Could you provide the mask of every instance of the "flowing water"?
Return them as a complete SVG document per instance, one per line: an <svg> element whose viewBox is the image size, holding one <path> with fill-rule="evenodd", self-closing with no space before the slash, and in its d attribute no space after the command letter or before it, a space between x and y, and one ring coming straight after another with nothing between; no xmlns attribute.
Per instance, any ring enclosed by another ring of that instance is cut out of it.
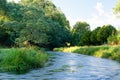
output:
<svg viewBox="0 0 120 80"><path fill-rule="evenodd" d="M25 74L21 74L17 75L17 74L4 73L0 73L0 80L120 80L120 63L111 60L98 58L94 57L88 56L72 53L55 52L50 52L48 53L56 55L51 57L48 62L45 66L46 67L35 70L32 70L29 72Z"/></svg>

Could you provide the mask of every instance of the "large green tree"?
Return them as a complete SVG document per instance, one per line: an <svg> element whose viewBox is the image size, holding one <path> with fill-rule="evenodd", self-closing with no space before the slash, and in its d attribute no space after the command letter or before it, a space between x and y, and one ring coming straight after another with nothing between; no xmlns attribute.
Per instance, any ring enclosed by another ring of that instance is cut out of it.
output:
<svg viewBox="0 0 120 80"><path fill-rule="evenodd" d="M83 35L81 39L82 45L91 45L91 39L90 41L91 31L86 31Z"/></svg>
<svg viewBox="0 0 120 80"><path fill-rule="evenodd" d="M90 38L92 46L93 45L99 45L100 43L101 42L97 40L97 34L99 31L101 27L98 27L92 31L91 34Z"/></svg>
<svg viewBox="0 0 120 80"><path fill-rule="evenodd" d="M54 4L51 1L47 0L21 0L21 2L17 4L15 3L9 3L9 15L8 15L11 21L19 22L20 24L18 28L17 24L15 28L14 26L13 28L17 34L19 34L17 38L15 39L18 44L19 42L19 45L23 45L26 40L29 44L36 45L44 47L48 47L52 48L55 47L64 46L66 42L70 42L70 31L69 23L63 13L58 10Z"/></svg>
<svg viewBox="0 0 120 80"><path fill-rule="evenodd" d="M73 35L72 40L72 45L81 45L82 43L81 39L83 35L86 31L90 31L90 27L88 23L84 22L78 22L73 26L72 33L72 37Z"/></svg>
<svg viewBox="0 0 120 80"><path fill-rule="evenodd" d="M116 32L116 29L111 25L105 25L98 31L97 36L97 40L101 42L101 44L107 43L107 38Z"/></svg>
<svg viewBox="0 0 120 80"><path fill-rule="evenodd" d="M0 3L0 10L1 12L5 12L7 14L0 13L0 30L2 31L0 34L1 41L0 43L2 43L2 38L8 41L6 42L9 43L15 43L19 46L23 46L24 44L26 45L30 44L31 45L35 45L43 47L47 47L51 48L63 46L67 43L65 42L70 42L70 36L71 38L70 30L69 21L68 21L63 13L49 0L22 0L18 3L11 2L7 3L6 0L1 0ZM2 14L2 18L1 16ZM6 36L7 35L9 36ZM26 43L28 44L25 44Z"/></svg>

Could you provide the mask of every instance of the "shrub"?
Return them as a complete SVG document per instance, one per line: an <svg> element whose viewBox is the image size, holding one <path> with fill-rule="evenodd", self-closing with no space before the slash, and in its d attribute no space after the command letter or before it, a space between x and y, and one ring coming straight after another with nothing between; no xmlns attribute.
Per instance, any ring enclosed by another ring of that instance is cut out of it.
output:
<svg viewBox="0 0 120 80"><path fill-rule="evenodd" d="M17 48L11 48L13 49L3 50L4 51L0 50L1 51L4 53L0 53L0 69L3 71L13 71L18 73L25 72L31 69L43 67L43 66L48 59L48 55L43 52L44 51L37 50L37 51L31 48L32 49L20 48L21 49ZM2 57L3 56L5 57Z"/></svg>

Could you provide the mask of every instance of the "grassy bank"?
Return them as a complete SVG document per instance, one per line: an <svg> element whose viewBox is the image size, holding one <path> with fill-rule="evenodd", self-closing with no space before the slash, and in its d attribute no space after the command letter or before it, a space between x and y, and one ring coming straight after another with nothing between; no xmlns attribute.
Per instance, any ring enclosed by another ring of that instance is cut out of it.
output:
<svg viewBox="0 0 120 80"><path fill-rule="evenodd" d="M21 73L29 71L31 69L39 68L44 66L44 65L48 59L48 56L44 51L36 49L36 50L33 48L28 48L30 49L24 48L10 48L6 49L0 49L0 71L5 71L10 72Z"/></svg>
<svg viewBox="0 0 120 80"><path fill-rule="evenodd" d="M120 46L86 46L82 47L76 47L62 48L55 48L54 51L70 52L72 52L82 54L94 56L102 58L107 58L118 61L120 62Z"/></svg>

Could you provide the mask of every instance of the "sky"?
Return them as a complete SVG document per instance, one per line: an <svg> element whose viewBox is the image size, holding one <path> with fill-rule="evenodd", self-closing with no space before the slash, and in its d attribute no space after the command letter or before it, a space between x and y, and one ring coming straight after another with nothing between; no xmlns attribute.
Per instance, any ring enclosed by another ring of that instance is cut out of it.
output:
<svg viewBox="0 0 120 80"><path fill-rule="evenodd" d="M116 15L113 14L113 9L117 1L118 0L52 0L52 1L58 8L62 10L62 11L65 15L69 21L72 28L73 24L74 26L76 22L81 21L83 22L84 21L88 23L89 25L90 23L91 30L95 29L97 27L102 26L108 24L110 24L116 27L117 29L120 28L120 18L117 18ZM21 1L19 0L13 0L15 1L18 2L16 1ZM8 1L12 1L12 0L8 0Z"/></svg>
<svg viewBox="0 0 120 80"><path fill-rule="evenodd" d="M117 18L116 15L113 14L113 9L117 1L118 0L63 0L65 1L61 0L52 0L55 5L62 10L64 14L65 14L67 18L70 22L71 27L72 26L75 25L76 22L80 21L84 21L88 23L89 24L90 24L92 30L99 26L104 26L102 25L110 24L116 27L117 29L120 28L120 18Z"/></svg>

